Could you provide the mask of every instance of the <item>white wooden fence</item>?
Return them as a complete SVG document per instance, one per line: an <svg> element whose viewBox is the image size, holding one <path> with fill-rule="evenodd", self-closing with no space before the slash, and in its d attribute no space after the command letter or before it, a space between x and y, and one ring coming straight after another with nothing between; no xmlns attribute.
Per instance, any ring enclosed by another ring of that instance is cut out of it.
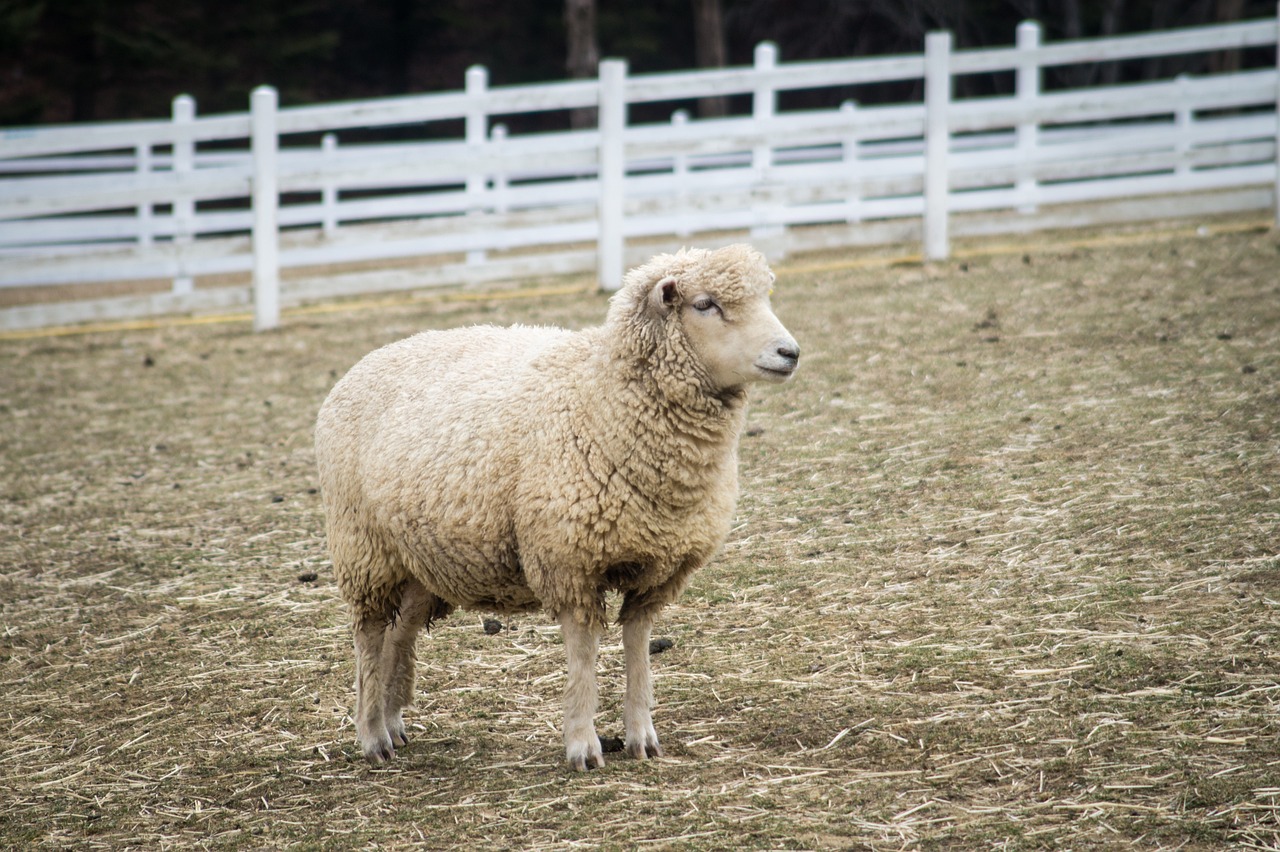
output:
<svg viewBox="0 0 1280 852"><path fill-rule="evenodd" d="M1036 23L1021 24L1013 48L954 51L949 33L931 33L921 55L779 64L772 44L759 45L752 67L630 76L625 61L602 61L598 80L489 88L484 68L468 70L463 91L336 104L278 108L274 89L255 89L249 113L197 117L190 97L175 98L171 120L0 130L0 288L172 279L162 293L106 298L48 300L0 310L0 330L168 313L253 307L256 328L276 326L281 306L343 295L596 269L603 288L618 287L625 267L658 247L748 237L770 253L921 239L926 257L946 257L950 237L1280 207L1280 73L1274 68L1062 91L1040 90L1048 66L1280 46L1278 18L1122 37L1042 44ZM923 80L924 101L803 111L778 111L779 92ZM696 121L680 110L660 125L628 122L629 106L749 93L751 115ZM461 139L339 145L337 132L462 119ZM500 117L599 106L599 128L587 131L508 134ZM1012 71L1017 85L1011 96L954 99L955 76ZM423 257L409 268L333 272L332 265ZM194 286L204 276L249 272L253 285Z"/></svg>

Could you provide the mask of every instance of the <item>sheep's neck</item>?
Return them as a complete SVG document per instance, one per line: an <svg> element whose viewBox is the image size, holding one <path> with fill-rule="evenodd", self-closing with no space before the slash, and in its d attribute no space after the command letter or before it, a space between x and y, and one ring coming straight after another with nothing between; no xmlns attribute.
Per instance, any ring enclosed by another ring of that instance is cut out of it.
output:
<svg viewBox="0 0 1280 852"><path fill-rule="evenodd" d="M611 328L608 324L601 329L610 353L610 366L624 370L624 380L640 384L650 396L661 401L674 413L684 415L701 429L713 422L734 419L734 413L745 405L746 395L742 386L724 389L714 387L709 374L689 348L683 332L677 325L657 323L641 318L628 323L626 328Z"/></svg>
<svg viewBox="0 0 1280 852"><path fill-rule="evenodd" d="M624 379L625 394L618 394L618 385L599 373L576 387L586 419L579 437L590 440L590 448L581 450L604 463L593 466L601 481L621 483L653 510L659 502L669 510L685 511L704 502L707 488L722 481L726 471L736 467L736 449L744 405L729 406L717 401L712 408L713 416L693 410L665 395L650 370L633 370ZM623 369L615 363L613 370Z"/></svg>
<svg viewBox="0 0 1280 852"><path fill-rule="evenodd" d="M710 387L709 377L697 367L687 351L658 342L654 345L624 349L614 340L616 348L606 364L595 365L601 377L607 372L612 374L606 381L609 387L625 386L634 389L634 395L613 405L613 393L601 392L592 405L611 409L607 415L616 428L633 430L636 436L652 433L661 440L679 438L695 447L720 446L733 443L739 431L744 414L747 396L744 388L739 387L718 391Z"/></svg>

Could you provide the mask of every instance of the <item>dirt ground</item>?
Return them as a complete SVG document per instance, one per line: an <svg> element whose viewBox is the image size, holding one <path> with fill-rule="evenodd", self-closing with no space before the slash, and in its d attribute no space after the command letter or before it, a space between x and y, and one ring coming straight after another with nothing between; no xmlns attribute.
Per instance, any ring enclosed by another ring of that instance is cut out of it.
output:
<svg viewBox="0 0 1280 852"><path fill-rule="evenodd" d="M239 848L1172 849L1273 848L1280 836L1280 241L1264 226L1230 221L1138 231L1037 236L1016 244L963 244L952 261L925 266L850 251L783 262L774 305L805 351L796 381L755 391L741 452L743 500L728 545L656 627L672 647L655 657L658 729L668 757L643 763L609 753L605 769L577 775L563 765L559 731L564 658L558 631L538 615L504 620L500 632L486 633L483 612L458 612L425 636L411 743L388 769L367 768L354 749L351 639L327 560L310 438L316 410L333 382L367 351L421 329L485 322L593 325L607 308L599 294L439 294L291 313L280 332L252 335L247 322L160 322L153 327L0 339L0 847L14 848ZM602 647L600 733L620 736L622 653L616 628Z"/></svg>

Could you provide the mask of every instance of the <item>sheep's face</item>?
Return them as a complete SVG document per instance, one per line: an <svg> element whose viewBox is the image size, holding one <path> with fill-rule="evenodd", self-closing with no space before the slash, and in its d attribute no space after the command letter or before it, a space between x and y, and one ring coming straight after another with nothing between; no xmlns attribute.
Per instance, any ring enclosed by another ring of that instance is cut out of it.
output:
<svg viewBox="0 0 1280 852"><path fill-rule="evenodd" d="M773 313L770 301L774 276L758 253L737 246L708 254L703 263L689 273L664 277L652 287L650 298L657 309L667 311L669 320L678 319L691 350L719 392L757 381L780 383L790 379L798 365L800 347ZM720 254L737 249L737 256L730 256L733 262L715 263Z"/></svg>

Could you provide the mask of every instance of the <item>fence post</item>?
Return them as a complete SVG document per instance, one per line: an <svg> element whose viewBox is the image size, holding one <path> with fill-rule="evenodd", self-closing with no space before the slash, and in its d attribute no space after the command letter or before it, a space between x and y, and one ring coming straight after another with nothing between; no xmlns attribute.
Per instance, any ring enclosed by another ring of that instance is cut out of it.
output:
<svg viewBox="0 0 1280 852"><path fill-rule="evenodd" d="M152 206L150 202L145 202L137 206L138 245L144 248L152 246L154 241L154 228L152 214ZM135 169L140 179L145 180L152 170L152 153L150 143L136 145Z"/></svg>
<svg viewBox="0 0 1280 852"><path fill-rule="evenodd" d="M275 88L263 85L253 90L251 100L252 206L254 329L260 331L276 328L279 324L278 179L277 170L278 149L277 118L278 95Z"/></svg>
<svg viewBox="0 0 1280 852"><path fill-rule="evenodd" d="M753 121L757 132L767 133L776 112L776 92L771 80L762 79L777 66L778 49L774 43L765 41L757 44L754 53L754 74L758 77L753 91L752 112ZM769 205L758 201L753 207L753 219L756 223L751 229L751 237L756 238L774 236L781 232L782 227L773 221ZM752 156L753 182L757 189L764 189L772 164L772 148L766 143L753 148Z"/></svg>
<svg viewBox="0 0 1280 852"><path fill-rule="evenodd" d="M627 61L619 59L604 59L599 64L599 132L600 136L599 165L599 194L598 276L601 289L612 291L621 288L624 272L624 240L625 176L626 169L624 137L627 115L626 91Z"/></svg>
<svg viewBox="0 0 1280 852"><path fill-rule="evenodd" d="M845 171L851 183L852 189L846 201L847 212L846 220L850 225L861 221L861 168L858 157L859 134L858 129L857 101L847 100L841 104L840 111L847 121L847 128L842 144L842 152Z"/></svg>
<svg viewBox="0 0 1280 852"><path fill-rule="evenodd" d="M1188 105L1187 94L1189 87L1189 77L1185 74L1180 74L1174 79L1179 90L1178 107L1174 115L1175 127L1174 146L1176 155L1175 168L1175 176L1186 177L1192 172L1190 157L1192 124L1194 120L1193 109Z"/></svg>
<svg viewBox="0 0 1280 852"><path fill-rule="evenodd" d="M485 94L488 87L488 72L484 66L474 65L465 71L465 91L468 99L465 118L465 141L476 162L483 150L488 134ZM470 172L466 180L466 193L468 201L468 215L473 217L483 213L483 202L487 185L487 175L482 172ZM467 253L467 264L481 264L485 262L486 254L485 250L472 250Z"/></svg>
<svg viewBox="0 0 1280 852"><path fill-rule="evenodd" d="M948 162L949 134L948 117L952 83L949 65L952 37L949 31L936 31L926 34L925 55L925 110L926 116L924 182L924 256L926 260L943 260L949 256L948 221Z"/></svg>
<svg viewBox="0 0 1280 852"><path fill-rule="evenodd" d="M1041 87L1039 59L1034 55L1041 43L1041 28L1039 22L1025 20L1016 27L1016 48L1019 53L1015 82L1016 99L1023 117L1035 109ZM1036 150L1038 143L1038 125L1036 121L1027 119L1016 125L1015 142L1018 166L1018 178L1016 186L1016 194L1019 201L1019 212L1026 214L1035 212L1037 208L1037 181L1035 175Z"/></svg>
<svg viewBox="0 0 1280 852"><path fill-rule="evenodd" d="M676 235L683 238L689 236L692 231L688 224L689 216L688 207L688 154L678 153L673 156L672 171L676 189L677 207L679 211L676 229ZM675 110L671 117L674 138L679 139L683 137L682 129L688 124L690 116L688 110Z"/></svg>
<svg viewBox="0 0 1280 852"><path fill-rule="evenodd" d="M336 234L339 218L337 206L338 200L338 193L336 185L328 175L336 166L336 156L338 141L335 133L325 133L321 139L322 158L324 162L324 171L326 176L322 188L322 232L325 238L331 238Z"/></svg>
<svg viewBox="0 0 1280 852"><path fill-rule="evenodd" d="M1277 75L1276 98L1275 147L1275 169L1273 202L1274 210L1274 227L1280 228L1280 3L1277 3L1276 18L1276 65Z"/></svg>
<svg viewBox="0 0 1280 852"><path fill-rule="evenodd" d="M186 269L184 247L192 243L194 239L194 223L195 207L194 198L180 187L175 196L172 207L173 235L179 271L173 282L172 290L176 294L189 294L195 289L193 279ZM194 140L193 127L196 107L194 98L188 95L178 95L172 102L172 119L174 126L171 167L175 176L192 173L194 166Z"/></svg>
<svg viewBox="0 0 1280 852"><path fill-rule="evenodd" d="M505 164L496 171L493 177L494 202L493 206L496 213L503 214L509 212L509 199L508 195L509 181ZM507 126L502 123L497 123L492 128L490 138L495 154L501 162L503 156L508 132Z"/></svg>

